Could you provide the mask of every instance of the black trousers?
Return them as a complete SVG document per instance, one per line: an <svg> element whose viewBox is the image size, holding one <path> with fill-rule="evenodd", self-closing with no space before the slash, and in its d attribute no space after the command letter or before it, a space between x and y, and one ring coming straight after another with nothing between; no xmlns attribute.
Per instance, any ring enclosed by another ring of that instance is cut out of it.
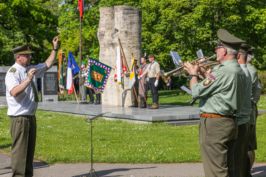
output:
<svg viewBox="0 0 266 177"><path fill-rule="evenodd" d="M156 104L158 104L159 99L158 92L158 85L156 88L154 84L156 80L155 76L154 78L149 78L149 87L151 90L152 98L152 102Z"/></svg>

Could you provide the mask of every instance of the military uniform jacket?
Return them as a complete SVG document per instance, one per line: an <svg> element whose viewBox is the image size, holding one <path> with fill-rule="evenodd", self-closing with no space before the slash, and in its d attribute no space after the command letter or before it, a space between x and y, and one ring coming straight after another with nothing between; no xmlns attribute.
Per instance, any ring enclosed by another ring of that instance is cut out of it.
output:
<svg viewBox="0 0 266 177"><path fill-rule="evenodd" d="M254 125L256 122L257 110L256 105L259 100L262 88L260 83L259 80L256 68L252 65L251 64L247 64L247 68L251 76L252 88L251 100L252 102L252 112L250 120L250 123Z"/></svg>
<svg viewBox="0 0 266 177"><path fill-rule="evenodd" d="M35 90L32 89L36 89L36 85L35 88L31 85L33 84L29 84L24 91L14 98L10 93L11 90L18 85L27 78L27 71L31 68L36 68L37 70L35 74L35 77L40 77L43 75L47 68L46 64L44 63L36 65L32 65L27 67L24 67L16 63L7 71L7 73L5 78L6 92L6 98L8 106L8 110L7 114L10 116L32 115L36 115L35 114L37 107L37 102L33 99L35 98L34 91Z"/></svg>
<svg viewBox="0 0 266 177"><path fill-rule="evenodd" d="M251 111L252 110L251 103L251 98L252 88L251 77L246 64L240 64L240 66L243 71L245 75L244 86L242 89L243 93L242 97L243 101L240 103L240 107L238 108L237 115L237 121L238 125L244 124L249 122L250 121Z"/></svg>
<svg viewBox="0 0 266 177"><path fill-rule="evenodd" d="M192 94L193 98L200 98L200 111L206 113L214 113L223 115L228 116L236 116L237 109L240 105L242 93L243 83L244 78L245 80L245 74L244 74L236 60L230 60L224 62L217 67L206 79L192 86Z"/></svg>

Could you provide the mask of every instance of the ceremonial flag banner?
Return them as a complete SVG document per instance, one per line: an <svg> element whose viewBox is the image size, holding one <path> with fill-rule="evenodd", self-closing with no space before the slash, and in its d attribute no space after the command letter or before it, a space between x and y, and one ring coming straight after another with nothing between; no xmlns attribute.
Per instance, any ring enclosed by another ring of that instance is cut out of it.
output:
<svg viewBox="0 0 266 177"><path fill-rule="evenodd" d="M60 94L64 89L64 80L63 75L64 69L63 65L64 67L63 60L63 54L62 50L60 50L58 56L58 82L59 80L58 84L59 82Z"/></svg>
<svg viewBox="0 0 266 177"><path fill-rule="evenodd" d="M84 17L83 16L84 8L84 0L78 0L78 7L80 14L80 18Z"/></svg>
<svg viewBox="0 0 266 177"><path fill-rule="evenodd" d="M116 70L117 72L116 71L117 81L120 85L122 81L122 68L121 55L120 48L118 45L116 49L116 55L117 53L116 57L117 55L116 62Z"/></svg>
<svg viewBox="0 0 266 177"><path fill-rule="evenodd" d="M68 58L67 73L67 78L66 89L68 90L68 94L72 94L74 90L74 86L73 79L74 76L79 73L80 69L76 62L74 57L72 53L73 52L69 52L68 54Z"/></svg>
<svg viewBox="0 0 266 177"><path fill-rule="evenodd" d="M131 89L136 81L136 76L135 71L136 73L135 68L135 60L133 55L132 57L130 69L129 85L129 89L130 87Z"/></svg>
<svg viewBox="0 0 266 177"><path fill-rule="evenodd" d="M95 92L103 92L104 89L111 71L111 67L98 61L94 59L89 59L88 61L88 65L87 80L86 80L84 85L87 87L89 87L95 90Z"/></svg>

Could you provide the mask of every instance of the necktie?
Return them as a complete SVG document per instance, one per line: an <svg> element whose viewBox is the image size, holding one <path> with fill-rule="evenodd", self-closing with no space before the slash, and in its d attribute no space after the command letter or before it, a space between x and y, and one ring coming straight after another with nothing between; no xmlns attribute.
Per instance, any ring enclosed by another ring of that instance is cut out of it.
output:
<svg viewBox="0 0 266 177"><path fill-rule="evenodd" d="M36 89L35 85L33 81L31 81L31 86L33 90L34 96L34 100L36 103L39 102L37 89Z"/></svg>

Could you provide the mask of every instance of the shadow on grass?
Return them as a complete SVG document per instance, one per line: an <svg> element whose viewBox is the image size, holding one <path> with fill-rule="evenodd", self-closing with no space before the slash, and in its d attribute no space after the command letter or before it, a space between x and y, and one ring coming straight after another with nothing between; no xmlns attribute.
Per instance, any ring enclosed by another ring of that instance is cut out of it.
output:
<svg viewBox="0 0 266 177"><path fill-rule="evenodd" d="M260 166L256 167L253 167L252 172L252 176L255 177L265 177L266 175L266 166Z"/></svg>
<svg viewBox="0 0 266 177"><path fill-rule="evenodd" d="M120 168L105 170L100 171L96 171L95 173L97 176L116 177L123 176L121 175L111 175L109 174L116 172L125 171L136 170L147 169L156 168L154 167L149 167L145 168ZM76 175L78 176L71 176L74 177L85 177L96 176L89 173L85 173L87 174Z"/></svg>
<svg viewBox="0 0 266 177"><path fill-rule="evenodd" d="M169 105L182 106L190 106L192 105L188 102L180 102L176 101L178 102L163 103L160 103L160 105Z"/></svg>

